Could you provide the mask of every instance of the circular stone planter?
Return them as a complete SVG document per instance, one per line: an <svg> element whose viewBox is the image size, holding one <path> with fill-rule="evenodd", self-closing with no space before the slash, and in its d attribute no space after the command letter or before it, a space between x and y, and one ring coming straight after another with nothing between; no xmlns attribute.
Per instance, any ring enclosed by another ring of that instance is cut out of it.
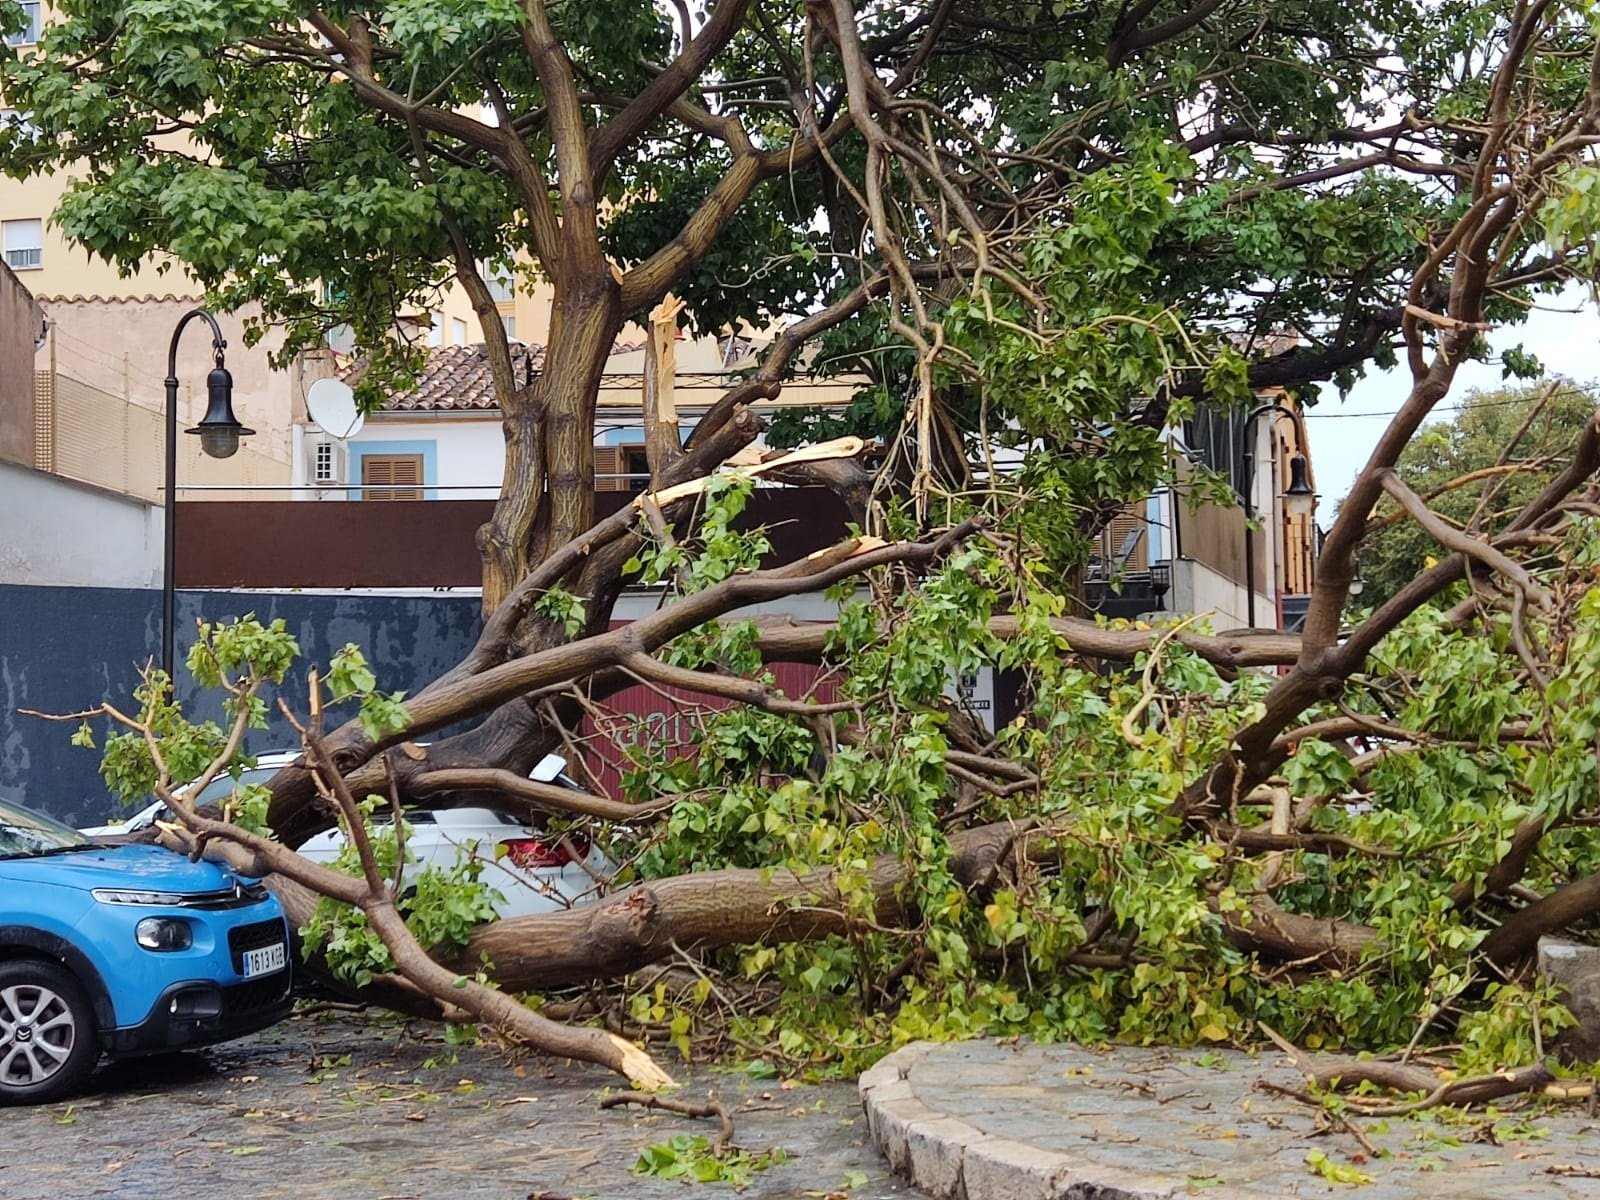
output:
<svg viewBox="0 0 1600 1200"><path fill-rule="evenodd" d="M1318 1113L1294 1101L1254 1088L1259 1080L1302 1088L1305 1080L1277 1055L1122 1047L1102 1052L1068 1045L975 1041L949 1044L916 1043L892 1054L861 1076L859 1087L871 1136L892 1167L925 1193L943 1200L1164 1200L1193 1196L1219 1200L1260 1200L1347 1195L1363 1200L1418 1200L1449 1195L1454 1200L1538 1200L1600 1196L1600 1147L1586 1113L1518 1115L1514 1121L1483 1114L1453 1125L1449 1113L1434 1119L1365 1124L1363 1131L1384 1157L1370 1160L1352 1134L1318 1129ZM1368 1186L1337 1185L1317 1173L1318 1156L1372 1177ZM1471 1140L1486 1124L1493 1129L1493 1139Z"/></svg>

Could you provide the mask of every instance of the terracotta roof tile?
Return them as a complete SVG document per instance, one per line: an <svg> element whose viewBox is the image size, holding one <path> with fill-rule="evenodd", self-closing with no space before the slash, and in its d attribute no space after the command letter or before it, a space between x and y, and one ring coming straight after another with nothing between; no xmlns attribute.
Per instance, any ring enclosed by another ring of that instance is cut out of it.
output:
<svg viewBox="0 0 1600 1200"><path fill-rule="evenodd" d="M381 410L391 412L491 412L499 409L484 345L429 348L425 366L415 385L410 390L387 397ZM513 343L513 367L519 379L539 371L544 357L544 346ZM340 376L353 384L365 365L357 360L340 372ZM632 353L642 348L643 343L619 343L611 349L614 356Z"/></svg>
<svg viewBox="0 0 1600 1200"><path fill-rule="evenodd" d="M42 294L35 297L40 303L64 305L75 304L135 304L158 303L197 303L204 300L203 294L150 293L130 295L78 294Z"/></svg>
<svg viewBox="0 0 1600 1200"><path fill-rule="evenodd" d="M391 395L382 405L383 411L496 411L498 407L485 348L479 345L429 348L426 364L415 385L407 391ZM525 372L537 372L542 362L544 347L512 343L513 367L518 376L523 377ZM341 374L347 378L358 375L362 364L356 363Z"/></svg>

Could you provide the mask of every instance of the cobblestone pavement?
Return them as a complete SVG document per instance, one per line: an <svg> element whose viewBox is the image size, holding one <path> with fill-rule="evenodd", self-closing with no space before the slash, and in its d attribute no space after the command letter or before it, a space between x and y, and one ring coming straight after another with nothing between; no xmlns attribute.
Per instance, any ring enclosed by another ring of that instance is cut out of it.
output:
<svg viewBox="0 0 1600 1200"><path fill-rule="evenodd" d="M978 1200L1030 1200L1065 1196L1115 1200L1194 1196L1220 1200L1279 1200L1347 1194L1360 1200L1565 1200L1600 1197L1600 1122L1580 1110L1523 1107L1515 1112L1459 1114L1439 1109L1413 1118L1360 1122L1382 1157L1372 1159L1347 1130L1317 1131L1317 1115L1302 1104L1254 1089L1259 1079L1303 1087L1303 1079L1277 1055L1125 1048L1102 1052L1073 1047L975 1041L950 1045L915 1044L890 1056L861 1078L873 1133L888 1156L931 1194ZM1308 1157L1321 1154L1338 1170L1360 1172L1339 1184L1322 1177Z"/></svg>
<svg viewBox="0 0 1600 1200"><path fill-rule="evenodd" d="M715 1134L715 1123L635 1110L599 1112L596 1100L614 1078L600 1070L535 1058L513 1067L491 1049L443 1046L435 1031L327 1014L297 1018L254 1038L194 1054L105 1065L87 1093L68 1104L0 1111L0 1200L186 1200L334 1200L537 1200L733 1196L728 1184L691 1184L637 1176L630 1170L644 1147L679 1134ZM784 1148L789 1160L755 1175L743 1197L842 1197L871 1200L919 1195L894 1179L869 1143L854 1084L783 1087L743 1075L674 1069L687 1097L699 1099L712 1087L735 1115L737 1144L751 1149Z"/></svg>

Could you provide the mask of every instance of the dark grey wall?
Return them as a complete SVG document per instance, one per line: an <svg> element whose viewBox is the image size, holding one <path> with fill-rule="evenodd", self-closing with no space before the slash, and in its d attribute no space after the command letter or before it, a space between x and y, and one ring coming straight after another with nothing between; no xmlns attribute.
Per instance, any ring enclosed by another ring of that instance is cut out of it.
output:
<svg viewBox="0 0 1600 1200"><path fill-rule="evenodd" d="M121 814L98 776L99 754L69 745L71 727L19 714L19 707L54 713L81 710L108 699L126 707L138 677L136 664L159 653L159 592L145 590L0 585L0 797L37 808L75 825L98 823ZM306 663L323 663L348 641L360 645L374 665L382 688L412 692L461 659L475 638L480 621L475 597L341 595L251 592L179 592L177 630L180 694L192 699L181 662L197 618L220 619L253 612L264 621L282 617L299 641ZM256 752L295 745L293 733L274 708L272 729L253 735L247 748ZM221 715L214 698L209 696L196 714ZM291 691L288 702L303 710L305 698Z"/></svg>

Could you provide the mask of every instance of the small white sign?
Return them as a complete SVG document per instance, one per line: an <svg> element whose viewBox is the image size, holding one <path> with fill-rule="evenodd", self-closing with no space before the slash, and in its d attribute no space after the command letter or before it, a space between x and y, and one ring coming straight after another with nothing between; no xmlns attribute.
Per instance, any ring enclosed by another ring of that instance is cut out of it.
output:
<svg viewBox="0 0 1600 1200"><path fill-rule="evenodd" d="M989 667L981 667L975 671L964 672L954 678L946 689L946 695L952 699L993 733L995 720L994 671Z"/></svg>

